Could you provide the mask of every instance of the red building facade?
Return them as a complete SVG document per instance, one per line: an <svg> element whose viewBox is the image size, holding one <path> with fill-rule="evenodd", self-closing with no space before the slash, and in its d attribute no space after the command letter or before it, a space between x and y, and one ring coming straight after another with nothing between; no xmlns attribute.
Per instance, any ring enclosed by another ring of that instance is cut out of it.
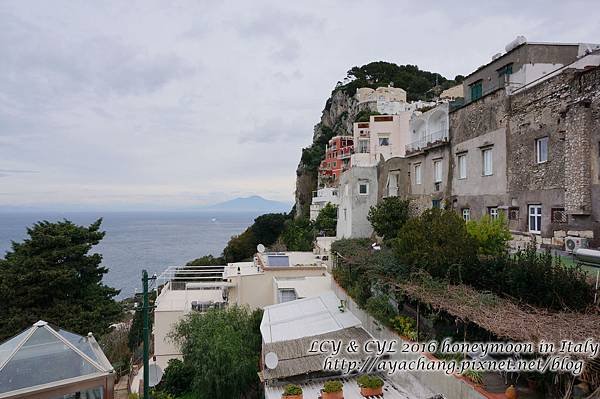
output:
<svg viewBox="0 0 600 399"><path fill-rule="evenodd" d="M320 181L330 186L336 186L341 174L349 165L350 161L350 157L353 152L353 136L334 136L329 142L326 148L325 158L321 163L319 169L319 175Z"/></svg>

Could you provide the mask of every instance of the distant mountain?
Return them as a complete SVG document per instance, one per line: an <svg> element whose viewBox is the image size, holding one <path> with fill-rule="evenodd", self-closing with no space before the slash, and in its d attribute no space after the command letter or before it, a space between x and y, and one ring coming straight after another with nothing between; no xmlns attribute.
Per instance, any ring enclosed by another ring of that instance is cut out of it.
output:
<svg viewBox="0 0 600 399"><path fill-rule="evenodd" d="M200 208L203 210L225 212L248 212L271 213L276 213L289 212L293 204L271 200L255 195L254 196L245 197L241 197L230 200L212 205L207 206Z"/></svg>

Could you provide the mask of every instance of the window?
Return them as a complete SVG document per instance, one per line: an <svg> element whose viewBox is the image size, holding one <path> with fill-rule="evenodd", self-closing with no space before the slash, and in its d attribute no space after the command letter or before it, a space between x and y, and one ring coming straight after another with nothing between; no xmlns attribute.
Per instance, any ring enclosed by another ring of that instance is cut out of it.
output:
<svg viewBox="0 0 600 399"><path fill-rule="evenodd" d="M442 164L441 160L437 160L433 162L434 170L434 183L441 183L442 181Z"/></svg>
<svg viewBox="0 0 600 399"><path fill-rule="evenodd" d="M459 176L457 177L460 179L466 179L467 177L467 165L466 160L467 162L466 154L460 154L457 159Z"/></svg>
<svg viewBox="0 0 600 399"><path fill-rule="evenodd" d="M379 139L379 146L389 146L389 142L390 140L389 136L385 135L386 136L380 136Z"/></svg>
<svg viewBox="0 0 600 399"><path fill-rule="evenodd" d="M343 209L344 213L344 220L347 220L347 208L345 208Z"/></svg>
<svg viewBox="0 0 600 399"><path fill-rule="evenodd" d="M337 162L334 161L333 164L334 169L337 165Z"/></svg>
<svg viewBox="0 0 600 399"><path fill-rule="evenodd" d="M422 171L421 164L416 164L415 167L415 184L419 184L418 185L422 184Z"/></svg>
<svg viewBox="0 0 600 399"><path fill-rule="evenodd" d="M432 200L432 207L437 209L441 208L441 200L437 199L433 199L435 200Z"/></svg>
<svg viewBox="0 0 600 399"><path fill-rule="evenodd" d="M358 153L368 153L369 151L369 140L366 140L362 139L358 141Z"/></svg>
<svg viewBox="0 0 600 399"><path fill-rule="evenodd" d="M387 192L388 196L397 196L398 194L398 185L399 177L398 173L390 173L388 177L388 181Z"/></svg>
<svg viewBox="0 0 600 399"><path fill-rule="evenodd" d="M295 289L291 289L288 288L284 289L279 289L278 292L278 303L282 303L292 301L297 299L297 295Z"/></svg>
<svg viewBox="0 0 600 399"><path fill-rule="evenodd" d="M535 142L536 152L536 160L538 164L547 162L548 158L548 136L537 139Z"/></svg>
<svg viewBox="0 0 600 399"><path fill-rule="evenodd" d="M513 70L513 65L514 64L510 63L497 70L498 76L498 81L499 87L503 87L508 81L509 76L512 74Z"/></svg>
<svg viewBox="0 0 600 399"><path fill-rule="evenodd" d="M362 195L368 195L368 182L359 182L359 194Z"/></svg>
<svg viewBox="0 0 600 399"><path fill-rule="evenodd" d="M481 96L482 98L482 80L480 80L475 82L468 87L470 87L471 101L478 100Z"/></svg>
<svg viewBox="0 0 600 399"><path fill-rule="evenodd" d="M493 174L493 163L492 152L492 148L482 149L483 168L482 172L484 176L488 176Z"/></svg>
<svg viewBox="0 0 600 399"><path fill-rule="evenodd" d="M517 207L510 207L509 210L508 215L508 219L516 221L519 220L519 208Z"/></svg>
<svg viewBox="0 0 600 399"><path fill-rule="evenodd" d="M541 233L542 205L529 205L529 232L537 234Z"/></svg>
<svg viewBox="0 0 600 399"><path fill-rule="evenodd" d="M499 214L498 213L498 208L496 207L488 207L488 213L492 220L496 220L497 219Z"/></svg>
<svg viewBox="0 0 600 399"><path fill-rule="evenodd" d="M568 221L568 216L564 208L552 208L551 211L551 222L554 223L567 223Z"/></svg>
<svg viewBox="0 0 600 399"><path fill-rule="evenodd" d="M463 219L465 222L470 221L470 208L463 208L462 211L462 215Z"/></svg>

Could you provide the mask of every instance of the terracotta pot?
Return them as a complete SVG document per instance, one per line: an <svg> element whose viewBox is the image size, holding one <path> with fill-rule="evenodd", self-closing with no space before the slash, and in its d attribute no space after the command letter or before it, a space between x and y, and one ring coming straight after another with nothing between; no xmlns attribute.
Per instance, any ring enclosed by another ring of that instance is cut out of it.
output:
<svg viewBox="0 0 600 399"><path fill-rule="evenodd" d="M369 388L361 387L361 395L365 397L374 396L378 396L383 395L383 387L375 388Z"/></svg>
<svg viewBox="0 0 600 399"><path fill-rule="evenodd" d="M334 392L330 393L322 392L322 399L344 399L343 395L343 391L338 391L340 392Z"/></svg>
<svg viewBox="0 0 600 399"><path fill-rule="evenodd" d="M507 399L516 399L518 398L518 394L517 391L513 385L512 385L508 387L505 392L505 395Z"/></svg>
<svg viewBox="0 0 600 399"><path fill-rule="evenodd" d="M282 395L282 399L303 399L303 394L298 394L300 395Z"/></svg>

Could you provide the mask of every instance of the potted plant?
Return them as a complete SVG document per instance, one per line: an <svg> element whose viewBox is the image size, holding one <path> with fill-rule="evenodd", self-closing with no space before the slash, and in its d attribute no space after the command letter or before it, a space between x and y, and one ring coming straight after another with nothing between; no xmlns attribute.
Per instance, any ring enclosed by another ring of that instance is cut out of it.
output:
<svg viewBox="0 0 600 399"><path fill-rule="evenodd" d="M322 391L322 399L343 399L343 382L335 380L325 381Z"/></svg>
<svg viewBox="0 0 600 399"><path fill-rule="evenodd" d="M465 371L462 374L463 377L471 382L476 385L483 385L483 373L479 371L469 369Z"/></svg>
<svg viewBox="0 0 600 399"><path fill-rule="evenodd" d="M291 384L289 384L284 387L284 391L282 395L282 399L303 399L303 392L301 387L297 385Z"/></svg>
<svg viewBox="0 0 600 399"><path fill-rule="evenodd" d="M361 389L361 395L365 397L376 396L383 395L383 387L384 383L382 379L376 376L372 375L363 375L358 378L357 382Z"/></svg>

